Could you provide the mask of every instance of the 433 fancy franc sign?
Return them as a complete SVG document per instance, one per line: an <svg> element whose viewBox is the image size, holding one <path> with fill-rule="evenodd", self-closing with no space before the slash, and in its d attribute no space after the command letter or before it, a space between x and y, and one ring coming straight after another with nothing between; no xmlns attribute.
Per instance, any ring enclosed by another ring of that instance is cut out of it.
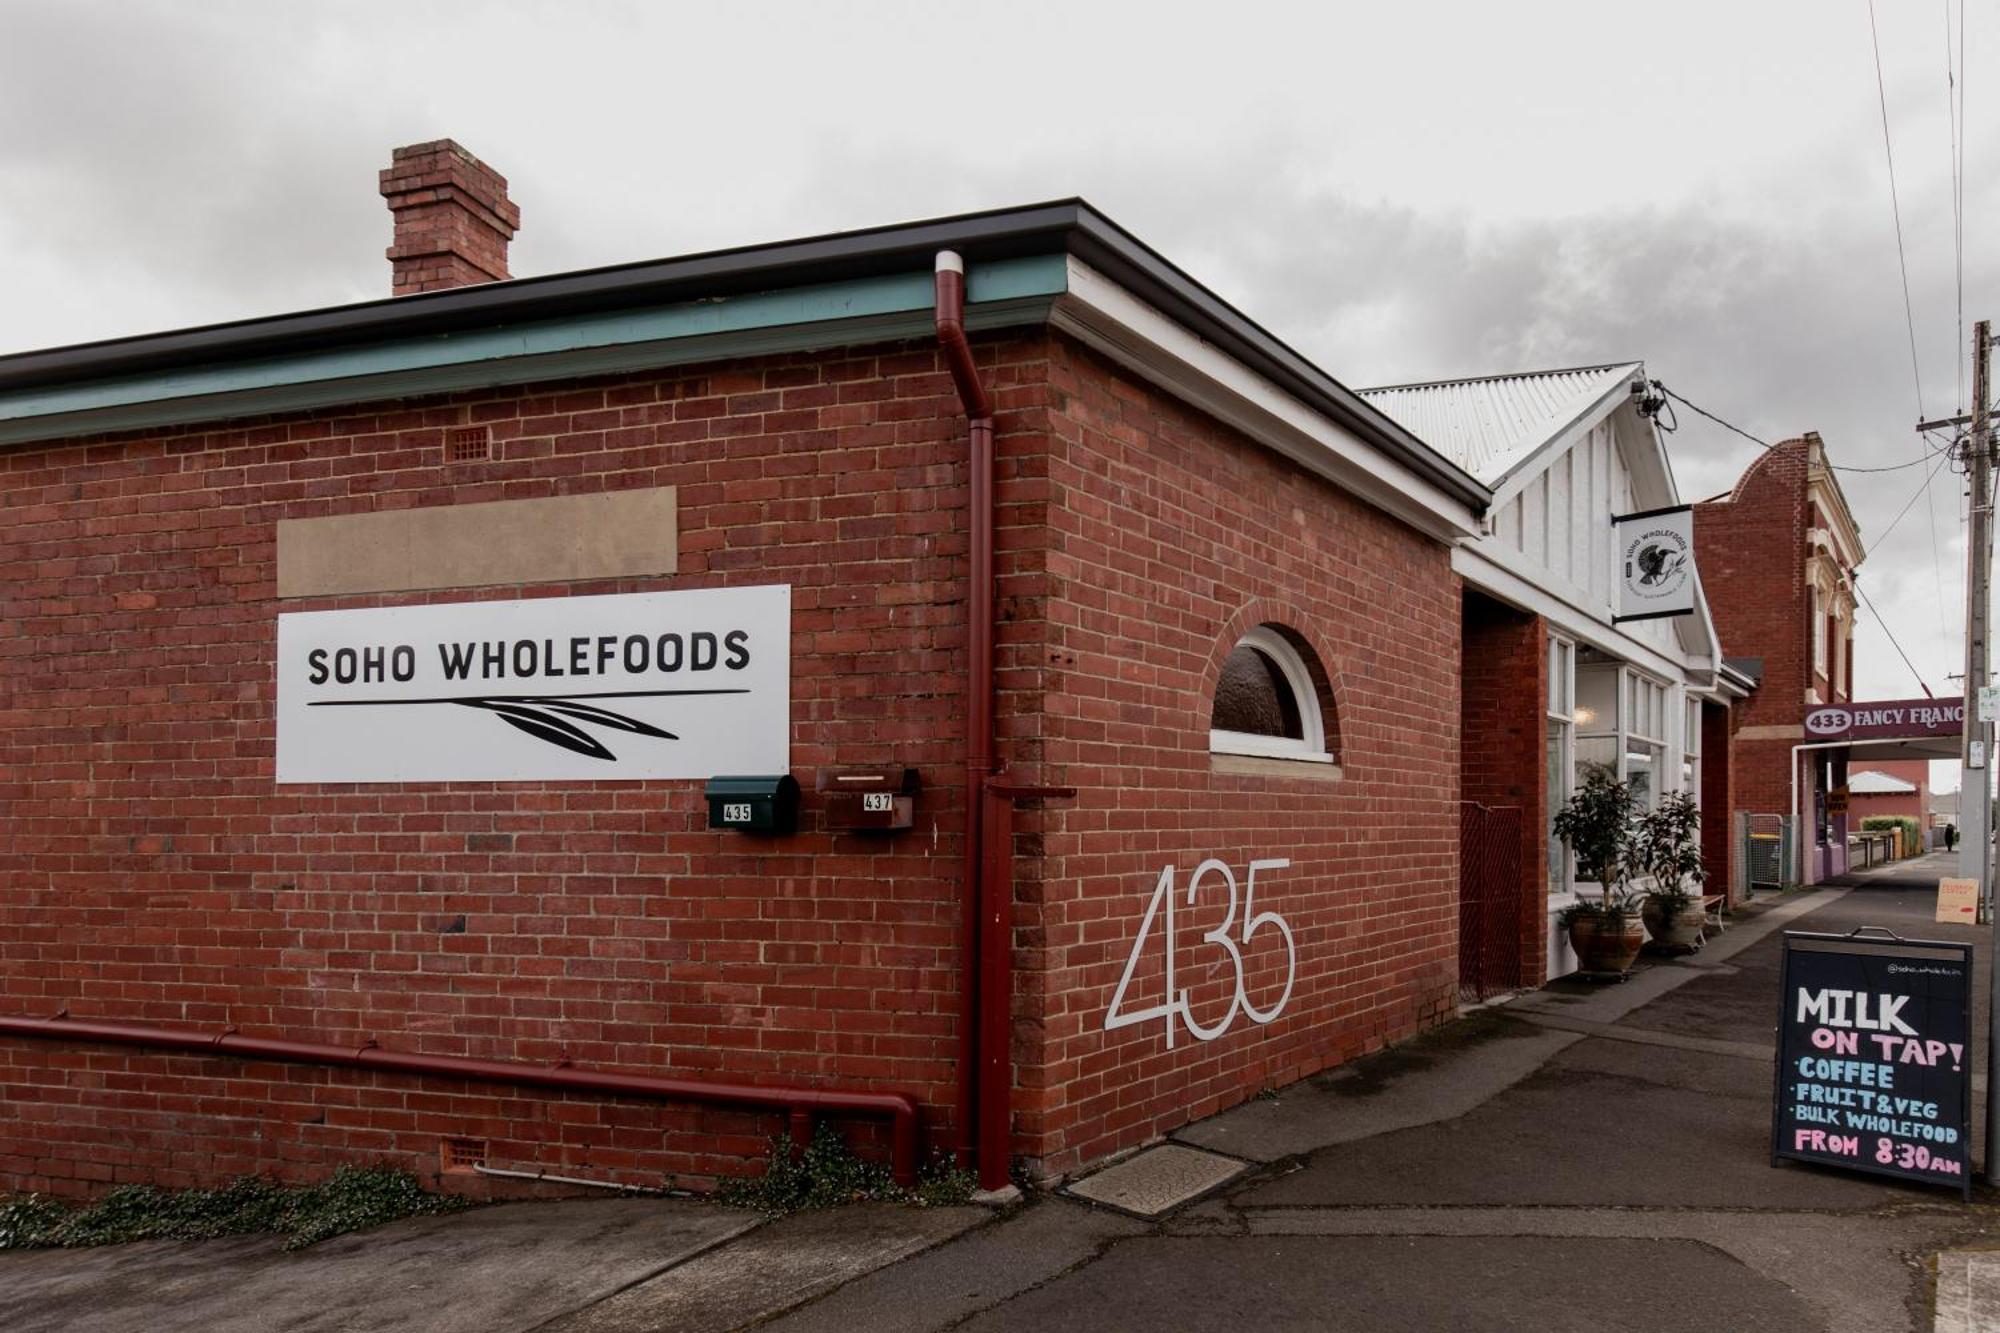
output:
<svg viewBox="0 0 2000 1333"><path fill-rule="evenodd" d="M1618 602L1613 619L1615 623L1693 614L1696 605L1697 587L1695 571L1692 507L1683 505L1614 517L1613 521L1619 560Z"/></svg>
<svg viewBox="0 0 2000 1333"><path fill-rule="evenodd" d="M277 779L280 783L699 778L721 773L783 772L789 768L790 588L758 587L481 602L282 614L278 624Z"/></svg>

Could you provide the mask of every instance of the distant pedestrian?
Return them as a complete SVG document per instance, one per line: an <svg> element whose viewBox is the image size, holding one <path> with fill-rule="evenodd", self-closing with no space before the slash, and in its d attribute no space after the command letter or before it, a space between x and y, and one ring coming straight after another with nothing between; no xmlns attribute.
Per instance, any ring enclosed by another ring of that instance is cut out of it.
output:
<svg viewBox="0 0 2000 1333"><path fill-rule="evenodd" d="M1943 834L1946 852L1954 850L1957 834L1956 825L1948 822L1944 827Z"/></svg>

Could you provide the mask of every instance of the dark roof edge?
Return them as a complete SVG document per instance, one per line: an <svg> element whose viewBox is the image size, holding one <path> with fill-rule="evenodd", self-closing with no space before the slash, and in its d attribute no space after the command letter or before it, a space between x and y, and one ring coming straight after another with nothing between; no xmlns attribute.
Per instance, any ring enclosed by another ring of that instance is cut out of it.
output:
<svg viewBox="0 0 2000 1333"><path fill-rule="evenodd" d="M1490 501L1491 491L1080 198L1070 199L502 282L0 356L0 392L272 356L392 337L412 337L816 282L860 278L928 266L937 249L958 250L971 263L1065 250L1403 463L1448 494L1478 511Z"/></svg>

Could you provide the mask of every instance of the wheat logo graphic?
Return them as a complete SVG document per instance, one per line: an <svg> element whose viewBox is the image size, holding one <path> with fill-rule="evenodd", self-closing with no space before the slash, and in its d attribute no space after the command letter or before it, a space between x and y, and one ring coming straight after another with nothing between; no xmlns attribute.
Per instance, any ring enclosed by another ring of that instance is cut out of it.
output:
<svg viewBox="0 0 2000 1333"><path fill-rule="evenodd" d="M310 707L454 706L490 712L509 726L540 741L581 755L606 761L617 761L617 753L585 726L665 741L681 739L675 733L585 700L741 694L750 692L742 688L607 692L544 696L526 695L477 695L371 700L323 700L310 702Z"/></svg>

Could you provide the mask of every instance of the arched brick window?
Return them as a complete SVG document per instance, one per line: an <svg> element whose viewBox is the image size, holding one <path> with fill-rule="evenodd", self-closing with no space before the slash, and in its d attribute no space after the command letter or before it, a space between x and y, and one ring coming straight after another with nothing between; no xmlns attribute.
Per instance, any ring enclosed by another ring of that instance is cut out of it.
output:
<svg viewBox="0 0 2000 1333"><path fill-rule="evenodd" d="M1321 701L1323 673L1309 657L1311 649L1276 625L1258 625L1243 636L1224 660L1216 682L1211 716L1210 747L1212 752L1334 763L1327 717Z"/></svg>

